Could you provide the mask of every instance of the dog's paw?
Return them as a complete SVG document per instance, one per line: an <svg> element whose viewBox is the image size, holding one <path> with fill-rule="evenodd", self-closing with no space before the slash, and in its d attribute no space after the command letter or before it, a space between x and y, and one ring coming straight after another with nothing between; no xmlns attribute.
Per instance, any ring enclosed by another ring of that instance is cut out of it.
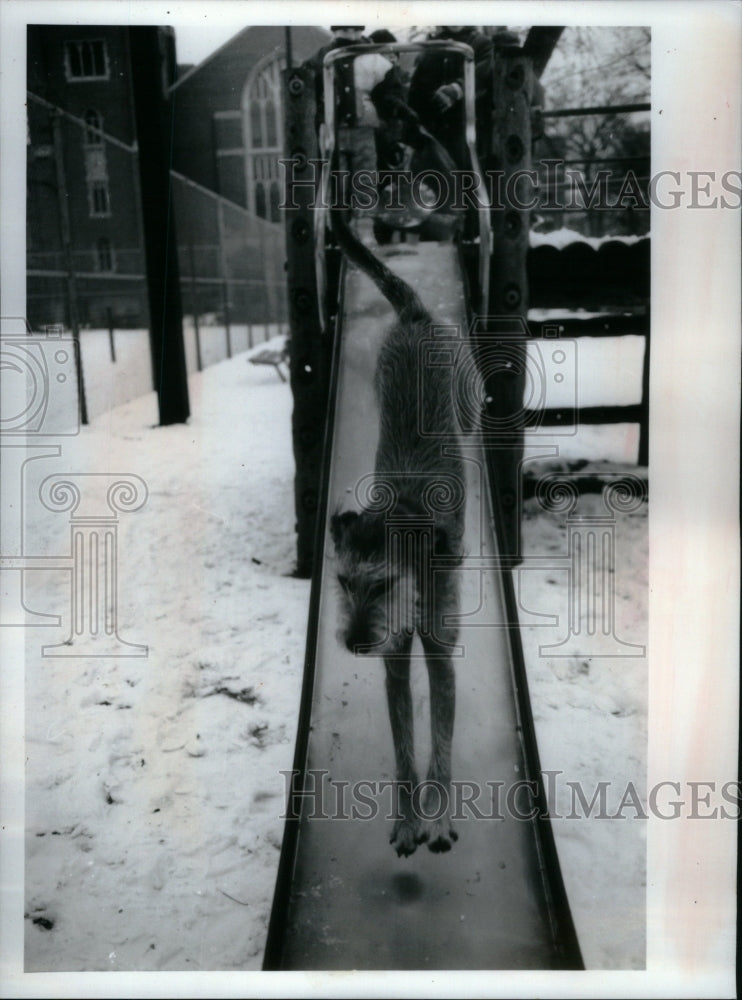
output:
<svg viewBox="0 0 742 1000"><path fill-rule="evenodd" d="M438 853L448 852L452 846L458 839L458 835L451 825L448 817L442 817L441 819L431 822L428 826L426 839L428 848L431 852Z"/></svg>
<svg viewBox="0 0 742 1000"><path fill-rule="evenodd" d="M414 853L418 845L428 839L428 832L415 817L396 820L390 842L396 851L398 856L409 856Z"/></svg>

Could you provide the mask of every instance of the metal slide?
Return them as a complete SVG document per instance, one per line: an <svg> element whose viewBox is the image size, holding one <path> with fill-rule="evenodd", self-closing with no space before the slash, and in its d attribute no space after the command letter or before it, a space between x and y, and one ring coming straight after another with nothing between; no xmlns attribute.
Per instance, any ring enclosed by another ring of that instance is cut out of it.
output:
<svg viewBox="0 0 742 1000"><path fill-rule="evenodd" d="M538 764L517 638L507 594L510 582L496 567L496 505L490 495L486 465L474 438L465 454L468 468L465 560L462 572L460 655L456 658L457 702L452 758L453 780L479 790L473 810L463 803L454 825L460 837L448 854L433 854L422 844L410 858L398 858L389 842L391 795L374 794L371 784L394 779L394 758L381 659L350 654L336 639L338 621L333 546L326 528L312 591L307 661L295 762L295 777L284 839L264 963L266 969L305 970L553 969L582 967L547 817L526 819L534 801L512 794L518 782L538 776ZM355 488L374 468L378 418L373 392L374 363L383 337L395 317L370 280L353 268L344 273L333 388L325 498L328 517L340 503L353 508ZM466 291L455 245L422 243L376 249L390 267L413 285L437 322L467 330ZM423 774L428 752L428 680L420 646L413 647L412 674L417 761Z"/></svg>

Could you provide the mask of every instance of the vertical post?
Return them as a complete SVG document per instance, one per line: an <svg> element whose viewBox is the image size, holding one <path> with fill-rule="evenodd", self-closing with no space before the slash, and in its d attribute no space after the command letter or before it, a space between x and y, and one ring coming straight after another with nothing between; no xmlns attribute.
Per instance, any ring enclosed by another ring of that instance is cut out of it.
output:
<svg viewBox="0 0 742 1000"><path fill-rule="evenodd" d="M493 247L490 275L490 312L494 317L514 319L524 330L528 306L528 291L526 265L530 224L530 211L502 196L511 189L507 183L513 175L531 167L531 125L530 110L534 79L531 62L517 45L498 45L496 36L493 90L493 168L502 172L500 194L494 204L505 204L495 209L492 216ZM493 457L503 520L504 546L503 556L517 556L521 512L518 504L520 470L523 451L523 430L521 426L510 430L507 444L496 449ZM512 350L515 354L507 370L497 371L488 379L487 390L493 418L505 419L522 411L527 359L525 338L513 340Z"/></svg>
<svg viewBox="0 0 742 1000"><path fill-rule="evenodd" d="M219 248L219 262L222 281L222 308L225 324L227 357L232 358L232 348L229 309L229 296L228 273L226 250L225 227L223 214L224 208L221 197L217 201L217 213Z"/></svg>
<svg viewBox="0 0 742 1000"><path fill-rule="evenodd" d="M67 292L69 321L75 347L76 367L79 412L81 423L87 426L88 420L78 316L78 292L72 246L72 240L65 167L64 162L64 149L61 131L61 123L59 113L55 111L52 115L52 125L55 156L56 180L62 242L67 274Z"/></svg>
<svg viewBox="0 0 742 1000"><path fill-rule="evenodd" d="M638 455L638 464L645 467L649 466L649 404L650 382L650 338L651 322L648 314L646 326L642 376L641 416ZM648 306L646 312L651 312Z"/></svg>
<svg viewBox="0 0 742 1000"><path fill-rule="evenodd" d="M276 284L274 279L277 249L273 241L269 238L270 234L267 228L269 224L263 220L258 218L255 223L260 235L260 250L262 261L262 274L265 291L265 302L266 312L263 319L266 329L264 339L268 339L267 327L273 319L278 317L279 313Z"/></svg>
<svg viewBox="0 0 742 1000"><path fill-rule="evenodd" d="M292 45L291 27L286 25L285 30L286 67L286 71L290 72L293 64Z"/></svg>
<svg viewBox="0 0 742 1000"><path fill-rule="evenodd" d="M322 458L328 401L331 337L323 338L320 322L312 235L316 181L317 138L315 128L315 81L311 69L298 67L286 72L286 115L285 150L288 161L284 214L286 227L287 277L289 294L290 348L290 380L294 403L292 418L292 433L295 464L295 501L297 544L297 576L306 577L312 573L320 495Z"/></svg>
<svg viewBox="0 0 742 1000"><path fill-rule="evenodd" d="M232 358L232 347L230 321L228 283L225 279L222 283L222 310L224 318L226 339L227 358Z"/></svg>
<svg viewBox="0 0 742 1000"><path fill-rule="evenodd" d="M150 328L161 425L185 422L190 414L185 351L182 324L182 309L177 246L170 185L170 163L172 147L172 114L167 94L166 49L163 29L147 26L129 27L134 107L136 123L150 318Z"/></svg>
<svg viewBox="0 0 742 1000"><path fill-rule="evenodd" d="M106 309L107 321L109 336L109 341L110 355L112 363L116 363L113 316L111 307L107 305Z"/></svg>
<svg viewBox="0 0 742 1000"><path fill-rule="evenodd" d="M195 263L195 255L193 243L189 242L189 249L190 279L191 303L194 327L197 361L197 369L200 373L203 369L200 337L199 314L199 309Z"/></svg>

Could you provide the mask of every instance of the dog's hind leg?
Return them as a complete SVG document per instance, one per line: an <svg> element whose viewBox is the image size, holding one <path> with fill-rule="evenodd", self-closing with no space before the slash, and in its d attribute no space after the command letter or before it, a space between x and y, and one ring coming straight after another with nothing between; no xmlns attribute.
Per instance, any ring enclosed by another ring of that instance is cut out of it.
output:
<svg viewBox="0 0 742 1000"><path fill-rule="evenodd" d="M386 687L390 720L393 738L396 764L398 813L390 841L399 856L412 854L424 837L423 825L413 806L413 794L418 782L414 758L413 719L409 656L410 640L406 657L387 658L385 662L386 670Z"/></svg>

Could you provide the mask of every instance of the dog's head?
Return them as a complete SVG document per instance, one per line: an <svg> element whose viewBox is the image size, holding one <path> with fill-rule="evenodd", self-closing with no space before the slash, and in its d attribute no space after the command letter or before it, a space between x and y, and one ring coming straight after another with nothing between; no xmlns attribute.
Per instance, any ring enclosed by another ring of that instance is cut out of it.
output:
<svg viewBox="0 0 742 1000"><path fill-rule="evenodd" d="M434 532L420 523L419 514L413 511L405 512L397 505L402 518L391 524L384 513L367 510L335 513L331 519L330 528L336 552L341 626L337 634L339 641L354 653L381 656L400 654L408 650L412 636L421 623L421 603L430 599L433 587L430 571L430 557L453 555L448 533L442 526L436 526ZM404 513L409 515L409 526L405 523Z"/></svg>
<svg viewBox="0 0 742 1000"><path fill-rule="evenodd" d="M402 551L389 532L384 514L365 510L359 513L352 511L334 514L330 526L338 563L337 573L341 626L337 634L339 641L353 653L380 656L404 652L419 622L420 597L417 584L417 574L408 552Z"/></svg>

